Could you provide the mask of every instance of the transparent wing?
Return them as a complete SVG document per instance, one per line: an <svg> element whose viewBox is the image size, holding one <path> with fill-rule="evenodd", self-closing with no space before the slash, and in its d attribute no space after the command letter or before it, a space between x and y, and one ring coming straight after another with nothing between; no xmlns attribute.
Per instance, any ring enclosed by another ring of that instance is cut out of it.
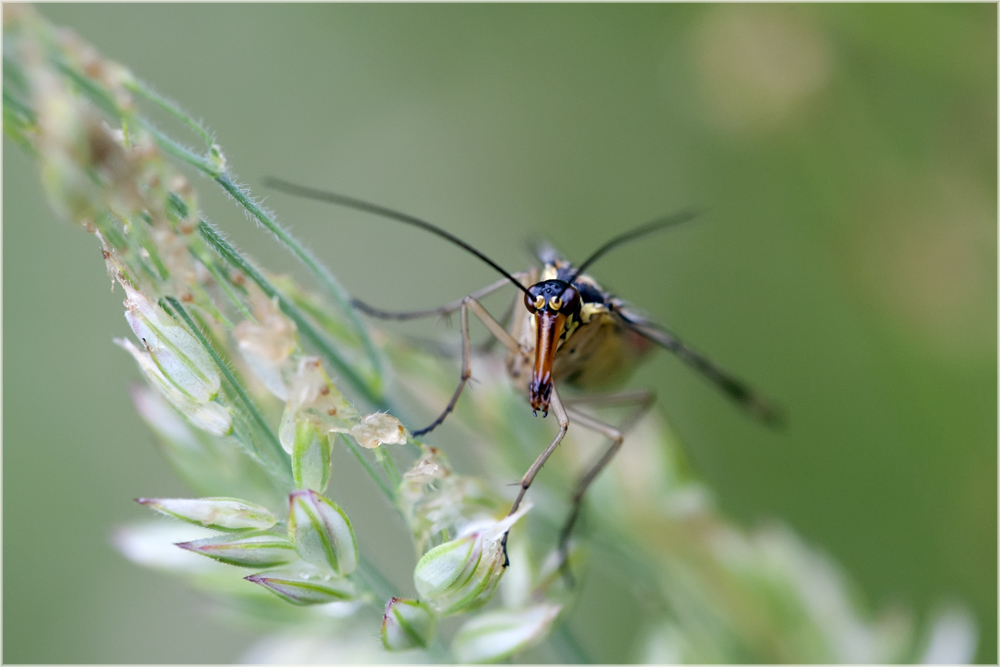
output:
<svg viewBox="0 0 1000 667"><path fill-rule="evenodd" d="M612 304L626 326L630 329L673 353L708 380L717 388L751 415L772 426L783 425L784 418L781 410L747 384L679 340L671 331L660 325L651 321L627 304L618 299L613 299Z"/></svg>

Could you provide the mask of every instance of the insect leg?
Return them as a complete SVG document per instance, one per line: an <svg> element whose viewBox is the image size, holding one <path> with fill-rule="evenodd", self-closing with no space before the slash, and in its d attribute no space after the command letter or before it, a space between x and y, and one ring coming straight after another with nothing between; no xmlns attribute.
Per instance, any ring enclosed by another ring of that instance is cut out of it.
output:
<svg viewBox="0 0 1000 667"><path fill-rule="evenodd" d="M526 308L518 307L519 303L520 295L516 295L510 305L508 310L500 320L503 325L505 330L509 332L521 332L523 328L525 318L530 316ZM517 276L527 285L533 285L538 281L539 275L539 271L537 267L533 267ZM489 350L485 344L482 350L484 353ZM491 343L493 339L488 339L487 344ZM514 350L509 345L507 347L512 351ZM507 320L509 315L509 323Z"/></svg>
<svg viewBox="0 0 1000 667"><path fill-rule="evenodd" d="M570 407L566 408L568 414L576 424L591 429L611 439L612 443L580 479L574 492L571 497L572 507L560 533L559 544L560 561L564 577L572 584L572 576L568 568L568 541L582 506L582 500L589 486L611 460L621 447L625 435L651 407L654 401L654 393L648 389L621 391L613 394L578 397L573 400L574 404L587 403L598 405L634 404L635 408L616 428Z"/></svg>
<svg viewBox="0 0 1000 667"><path fill-rule="evenodd" d="M630 419L618 428L622 430L628 430L637 418L651 406L655 398L654 392L647 388L636 388L603 394L587 394L564 398L564 405L568 407L588 404L603 407L617 405L634 405L643 409L635 418L630 414Z"/></svg>
<svg viewBox="0 0 1000 667"><path fill-rule="evenodd" d="M459 383L452 397L442 413L428 426L412 433L416 438L429 432L441 424L454 408L471 375L470 342L468 323L468 309L463 300L460 309L462 336L462 367Z"/></svg>
<svg viewBox="0 0 1000 667"><path fill-rule="evenodd" d="M468 314L470 310L487 328L494 337L510 350L520 353L520 347L516 340L499 324L473 296L468 296L463 299L459 307L461 315L462 341L462 369L459 383L451 399L441 414L428 426L422 429L412 432L415 437L421 436L431 431L442 423L453 410L471 375L471 347L468 323Z"/></svg>
<svg viewBox="0 0 1000 667"><path fill-rule="evenodd" d="M403 320L420 319L437 315L442 316L448 315L460 309L468 296L435 308L412 311L389 311L376 308L356 298L351 301L354 307L367 315L381 319L394 320ZM504 278L469 295L472 299L479 299L496 291L511 282ZM519 281L523 281L527 273L521 272L514 275Z"/></svg>
<svg viewBox="0 0 1000 667"><path fill-rule="evenodd" d="M568 429L569 419L567 412L562 403L555 388L553 386L550 405L557 418L559 426L559 431L549 445L539 456L522 478L519 492L508 515L513 514L518 508L532 482L539 471L563 439ZM502 538L501 543L504 553L504 568L510 563L507 557L506 547L509 531Z"/></svg>
<svg viewBox="0 0 1000 667"><path fill-rule="evenodd" d="M470 296L467 299L467 306L487 328L493 336L511 352L516 353L522 352L521 347L517 340L474 298Z"/></svg>
<svg viewBox="0 0 1000 667"><path fill-rule="evenodd" d="M521 296L517 294L498 321L503 328L507 330L515 309ZM496 337L490 336L476 348L477 353L485 355L490 352L494 345L498 342Z"/></svg>

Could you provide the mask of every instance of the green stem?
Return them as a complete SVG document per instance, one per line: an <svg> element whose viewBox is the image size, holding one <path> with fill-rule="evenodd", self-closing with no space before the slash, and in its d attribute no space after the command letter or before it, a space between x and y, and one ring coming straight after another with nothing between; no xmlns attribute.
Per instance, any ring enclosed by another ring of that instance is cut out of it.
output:
<svg viewBox="0 0 1000 667"><path fill-rule="evenodd" d="M235 396L265 436L265 440L271 448L271 456L278 464L277 469L281 471L281 478L291 482L291 472L289 459L287 454L263 417L250 398L198 326L177 300L171 296L166 296L166 300L174 311L180 316L211 357L232 388Z"/></svg>
<svg viewBox="0 0 1000 667"><path fill-rule="evenodd" d="M100 108L115 119L120 120L123 115L112 96L91 78L78 71L60 56L55 56L52 62L55 68L69 79Z"/></svg>
<svg viewBox="0 0 1000 667"><path fill-rule="evenodd" d="M382 374L381 359L370 338L366 328L351 305L349 297L330 272L293 237L273 220L221 171L221 165L190 150L163 133L149 120L138 114L128 114L118 107L113 97L99 85L60 58L56 58L54 64L60 71L74 82L93 102L110 115L119 120L131 120L140 125L149 132L158 146L167 153L189 164L215 180L248 211L281 240L309 269L338 303L360 338L374 370L376 386L372 387L365 383L334 353L330 359L373 405L384 408L383 402L379 396L381 392ZM310 327L309 337L322 348L329 349L329 345L319 341L319 335ZM183 117L184 113L161 98L171 113ZM200 128L192 119L188 118L184 122ZM280 297L286 308L291 306L287 299Z"/></svg>
<svg viewBox="0 0 1000 667"><path fill-rule="evenodd" d="M209 295L203 287L196 283L187 285L194 297L194 304L198 306L202 309L213 319L219 322L224 326L226 330L232 330L235 326L226 315L217 308Z"/></svg>
<svg viewBox="0 0 1000 667"><path fill-rule="evenodd" d="M22 117L28 123L33 125L36 121L36 116L34 111L28 104L23 102L5 87L3 90L3 103L5 110L9 110L16 113Z"/></svg>
<svg viewBox="0 0 1000 667"><path fill-rule="evenodd" d="M329 271L296 239L253 202L247 194L226 175L220 171L220 166L217 162L191 151L162 132L144 117L136 115L136 119L152 134L156 143L165 151L195 167L214 179L249 212L289 248L318 279L327 292L331 294L347 317L360 338L377 377L381 383L382 368L381 359L371 340L366 327L357 315L346 292ZM160 95L140 80L133 80L126 84L127 89L141 95L166 111L189 127L201 137L210 151L214 148L213 139L208 130L184 112L176 104ZM102 105L110 104L110 98L106 95L101 95L99 89L93 89L93 96L99 97Z"/></svg>
<svg viewBox="0 0 1000 667"><path fill-rule="evenodd" d="M342 321L322 307L318 306L306 295L299 292L290 292L286 291L293 303L316 322L319 326L335 340L345 341L352 344L357 342L356 334L343 324Z"/></svg>
<svg viewBox="0 0 1000 667"><path fill-rule="evenodd" d="M130 225L133 231L137 231L139 236L137 245L147 252L148 261L156 272L160 281L165 281L170 277L170 272L160 257L156 245L144 230L140 232L137 230L141 229L141 225L134 224ZM141 256L141 253L135 253Z"/></svg>
<svg viewBox="0 0 1000 667"><path fill-rule="evenodd" d="M132 118L144 127L150 134L157 145L165 152L189 164L213 179L220 174L220 168L210 160L199 155L177 142L162 132L148 121L137 115Z"/></svg>
<svg viewBox="0 0 1000 667"><path fill-rule="evenodd" d="M393 459L385 450L383 446L379 445L374 450L376 458L384 470L391 485L395 488L399 488L402 479Z"/></svg>
<svg viewBox="0 0 1000 667"><path fill-rule="evenodd" d="M319 281L324 288L335 300L352 325L361 340L374 371L377 382L381 385L382 371L381 359L370 338L367 328L358 316L346 292L328 269L320 262L296 239L285 229L279 225L254 202L247 195L244 191L223 174L216 177L216 181L248 211L281 241L310 271Z"/></svg>
<svg viewBox="0 0 1000 667"><path fill-rule="evenodd" d="M87 76L79 72L63 59L57 56L53 60L53 64L61 73L74 82L87 97L110 116L121 122L130 121L142 127L148 131L157 145L165 152L193 166L212 178L221 174L221 166L197 154L169 137L161 131L150 121L139 114L129 113L119 107L111 94Z"/></svg>
<svg viewBox="0 0 1000 667"><path fill-rule="evenodd" d="M191 252L209 272L213 277L221 290L229 299L232 304L238 309L245 319L252 321L257 321L232 289L228 281L212 260L207 257L201 257L197 253Z"/></svg>
<svg viewBox="0 0 1000 667"><path fill-rule="evenodd" d="M357 573L377 598L387 601L394 596L395 587L371 562L363 553L359 553L358 568Z"/></svg>
<svg viewBox="0 0 1000 667"><path fill-rule="evenodd" d="M251 278L269 297L277 297L283 312L294 321L300 331L340 373L363 398L378 409L389 410L388 405L354 370L310 323L302 315L296 306L269 282L212 227L205 220L200 220L198 227L200 234L222 259Z"/></svg>
<svg viewBox="0 0 1000 667"><path fill-rule="evenodd" d="M345 435L341 434L343 440L363 467L380 488L392 504L395 505L395 495L377 474L365 458L355 443Z"/></svg>
<svg viewBox="0 0 1000 667"><path fill-rule="evenodd" d="M137 79L131 79L124 84L125 88L143 97L179 120L202 138L208 148L212 147L213 139L208 130L184 112L172 101L162 96L142 81Z"/></svg>

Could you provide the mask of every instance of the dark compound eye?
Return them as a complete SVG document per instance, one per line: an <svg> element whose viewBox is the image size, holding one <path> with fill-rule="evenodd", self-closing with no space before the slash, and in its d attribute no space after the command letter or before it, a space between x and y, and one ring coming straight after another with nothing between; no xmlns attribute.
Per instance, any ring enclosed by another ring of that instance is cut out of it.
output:
<svg viewBox="0 0 1000 667"><path fill-rule="evenodd" d="M544 297L540 294L533 294L530 292L526 292L524 299L525 307L533 314L537 312L540 309L544 307L546 302Z"/></svg>
<svg viewBox="0 0 1000 667"><path fill-rule="evenodd" d="M569 287L561 294L558 310L563 313L570 314L576 312L580 307L581 301L579 293L574 287ZM551 303L554 299L549 302L555 309L556 305Z"/></svg>
<svg viewBox="0 0 1000 667"><path fill-rule="evenodd" d="M575 313L579 309L581 300L578 290L574 287L560 280L548 280L536 284L530 287L526 293L524 299L525 306L530 313L534 314L542 310L567 314Z"/></svg>

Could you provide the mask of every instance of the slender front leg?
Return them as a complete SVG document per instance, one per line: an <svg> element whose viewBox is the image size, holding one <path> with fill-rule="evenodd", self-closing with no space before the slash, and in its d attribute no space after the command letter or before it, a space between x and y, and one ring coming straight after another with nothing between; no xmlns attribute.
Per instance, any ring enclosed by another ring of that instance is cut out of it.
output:
<svg viewBox="0 0 1000 667"><path fill-rule="evenodd" d="M582 500L589 486L620 449L626 434L650 408L654 401L654 393L647 389L622 391L614 394L579 397L574 399L574 403L586 403L603 406L621 404L634 404L635 408L617 428L571 408L565 409L576 424L595 431L609 438L613 441L596 462L590 467L579 481L571 499L572 505L570 513L560 533L559 543L560 565L565 579L572 586L573 579L568 567L568 541L582 506Z"/></svg>
<svg viewBox="0 0 1000 667"><path fill-rule="evenodd" d="M451 399L443 411L428 427L412 432L415 437L421 436L431 431L443 422L447 415L451 413L457 402L471 375L470 337L468 323L468 306L463 302L460 309L462 337L462 365L459 383Z"/></svg>
<svg viewBox="0 0 1000 667"><path fill-rule="evenodd" d="M513 315L520 302L520 293L518 293L508 306L503 315L499 318L498 322L505 331L510 331L509 326ZM490 352L498 341L495 336L489 336L475 349L478 354L484 355Z"/></svg>
<svg viewBox="0 0 1000 667"><path fill-rule="evenodd" d="M559 397L555 387L553 387L551 397L550 406L558 419L559 431L549 445L535 461L523 477L520 484L520 490L513 504L508 516L516 511L538 472L558 446L563 439L568 429L569 423L569 417ZM509 564L506 548L509 530L502 537L501 543L504 553L504 568Z"/></svg>
<svg viewBox="0 0 1000 667"><path fill-rule="evenodd" d="M505 278L475 292L470 295L435 308L412 311L388 311L376 308L358 299L352 299L352 305L361 312L373 317L390 320L407 320L424 318L434 316L446 316L460 309L467 298L480 299L496 291L511 282ZM521 272L512 275L523 283L527 273Z"/></svg>
<svg viewBox="0 0 1000 667"><path fill-rule="evenodd" d="M470 311L485 325L492 335L511 351L520 352L520 348L517 342L489 313L472 295L463 299L460 305L462 336L462 368L459 383L450 401L440 415L428 426L422 429L412 432L415 437L425 435L441 424L454 409L461 394L466 386L471 375L471 346L468 322L468 312Z"/></svg>

